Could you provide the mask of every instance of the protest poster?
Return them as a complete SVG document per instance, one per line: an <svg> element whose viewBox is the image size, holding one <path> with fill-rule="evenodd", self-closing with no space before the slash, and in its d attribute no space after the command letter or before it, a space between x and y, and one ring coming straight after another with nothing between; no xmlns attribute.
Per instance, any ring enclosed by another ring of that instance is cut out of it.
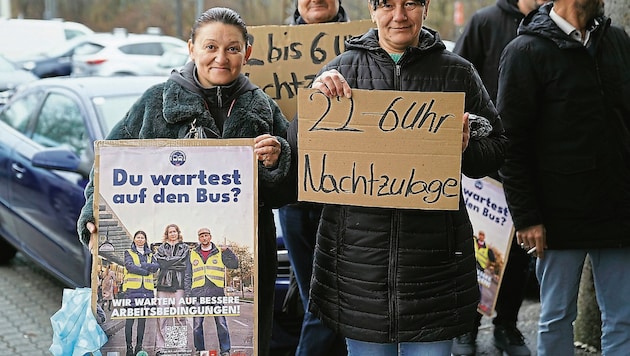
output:
<svg viewBox="0 0 630 356"><path fill-rule="evenodd" d="M298 114L300 122L298 132L298 199L303 201L364 206L443 210L457 210L460 197L462 134L462 121L464 105L464 93L445 93L363 90L353 89L352 98L331 99L315 89L304 89L299 91Z"/></svg>
<svg viewBox="0 0 630 356"><path fill-rule="evenodd" d="M256 355L254 337L256 330L256 294L257 164L253 150L254 139L174 139L95 141L95 179L94 208L98 232L92 237L93 255L92 285L94 309L106 318L102 325L110 340L100 349L103 355L126 355L129 346L135 355L190 355L197 351L202 355L219 355L223 348L219 344L225 341L225 330L217 331L219 324L228 326L230 355ZM138 230L144 232L148 249L142 255L142 238L136 239ZM209 252L201 250L200 242L211 241ZM194 336L193 327L196 323L203 326L203 331Z"/></svg>
<svg viewBox="0 0 630 356"><path fill-rule="evenodd" d="M309 87L320 69L327 63L345 50L344 41L368 31L374 24L369 19L342 23L333 23L313 24L296 26L286 25L277 26L273 25L248 27L248 32L253 49L251 57L243 68L243 73L277 102L286 118L292 121L297 111L297 95L298 89Z"/></svg>
<svg viewBox="0 0 630 356"><path fill-rule="evenodd" d="M506 265L514 231L513 224L508 208L501 183L489 177L485 177L481 179L472 179L462 175L463 197L473 228L478 281L481 294L481 299L477 310L482 314L492 317Z"/></svg>

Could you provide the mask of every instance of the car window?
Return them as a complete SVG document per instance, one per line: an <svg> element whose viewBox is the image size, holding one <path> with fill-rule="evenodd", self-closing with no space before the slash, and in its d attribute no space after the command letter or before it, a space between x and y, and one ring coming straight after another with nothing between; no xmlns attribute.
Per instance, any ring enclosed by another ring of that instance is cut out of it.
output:
<svg viewBox="0 0 630 356"><path fill-rule="evenodd" d="M163 52L170 51L168 50L173 50L177 48L182 48L182 46L171 43L163 42L161 45L163 49ZM187 49L185 46L184 49L185 47L187 51Z"/></svg>
<svg viewBox="0 0 630 356"><path fill-rule="evenodd" d="M34 112L37 108L41 97L44 94L41 92L36 92L22 97L14 101L0 113L0 120L4 122L21 133L26 134L28 127L28 123Z"/></svg>
<svg viewBox="0 0 630 356"><path fill-rule="evenodd" d="M164 51L160 43L154 42L152 43L141 43L124 45L119 48L121 52L131 55L149 55L158 56L162 55Z"/></svg>
<svg viewBox="0 0 630 356"><path fill-rule="evenodd" d="M67 27L64 31L66 39L68 40L81 36L86 35L86 33L82 31L73 29L68 29Z"/></svg>
<svg viewBox="0 0 630 356"><path fill-rule="evenodd" d="M0 58L0 72L11 72L15 71L15 67L12 63L5 59L1 57Z"/></svg>
<svg viewBox="0 0 630 356"><path fill-rule="evenodd" d="M85 44L78 46L75 50L74 54L77 55L90 55L98 52L104 48L103 46L93 43L85 43Z"/></svg>
<svg viewBox="0 0 630 356"><path fill-rule="evenodd" d="M86 148L88 143L87 134L83 121L80 109L76 103L70 98L60 94L52 93L46 99L39 116L37 122L33 135L33 140L47 147L55 147L65 145L73 149L80 156Z"/></svg>
<svg viewBox="0 0 630 356"><path fill-rule="evenodd" d="M138 98L141 94L132 94L128 95L125 95L109 97L96 97L91 99L104 127L102 128L106 136L111 130L120 120L124 118L125 114Z"/></svg>

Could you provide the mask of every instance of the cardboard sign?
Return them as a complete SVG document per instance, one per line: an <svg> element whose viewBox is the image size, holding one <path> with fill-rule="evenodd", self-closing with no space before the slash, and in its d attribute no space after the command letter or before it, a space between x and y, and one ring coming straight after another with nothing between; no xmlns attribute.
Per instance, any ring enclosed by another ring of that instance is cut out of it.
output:
<svg viewBox="0 0 630 356"><path fill-rule="evenodd" d="M472 179L462 175L462 182L463 198L473 227L477 266L477 273L481 296L478 311L483 314L492 317L506 266L514 232L513 223L509 211L501 183L489 177L485 177L481 179Z"/></svg>
<svg viewBox="0 0 630 356"><path fill-rule="evenodd" d="M362 20L343 23L332 23L292 26L254 26L247 28L253 48L252 54L247 64L243 69L243 73L249 77L251 81L261 88L278 103L283 113L288 120L292 120L297 112L297 97L298 89L309 87L320 69L327 63L345 50L344 41L366 32L375 25L369 20Z"/></svg>
<svg viewBox="0 0 630 356"><path fill-rule="evenodd" d="M253 139L208 140L196 139L177 139L95 141L95 177L94 210L99 233L92 237L93 255L92 285L94 309L103 309L104 327L110 340L101 348L103 354L126 354L126 340L136 345L136 338L125 340L124 328L127 319L136 319L132 330L137 333L138 319L146 320L142 350L153 356L158 350L164 355L190 355L196 350L193 341L193 318L203 317L205 348L202 353L220 353L214 318L224 318L229 330L232 354L256 355L253 340L256 330L256 294L257 174L257 164L253 150ZM202 239L196 233L202 228L209 228L214 248L208 257L196 250ZM177 225L182 244L169 244L171 223ZM134 237L139 230L146 233L146 242L140 247ZM192 289L180 288L179 281L185 285L187 279ZM144 254L137 254L134 250L145 250Z"/></svg>
<svg viewBox="0 0 630 356"><path fill-rule="evenodd" d="M444 93L353 90L352 98L330 99L315 89L304 89L299 92L298 117L299 121L298 142L298 200L350 205L441 210L457 210L460 196L462 125L464 102L464 93Z"/></svg>

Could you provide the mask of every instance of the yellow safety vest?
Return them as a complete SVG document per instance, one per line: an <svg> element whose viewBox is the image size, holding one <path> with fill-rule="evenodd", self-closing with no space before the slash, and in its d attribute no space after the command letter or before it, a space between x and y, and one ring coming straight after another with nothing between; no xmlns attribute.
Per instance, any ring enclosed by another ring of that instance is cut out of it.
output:
<svg viewBox="0 0 630 356"><path fill-rule="evenodd" d="M192 275L192 288L196 288L203 287L205 284L206 277L218 287L223 288L225 285L225 266L222 260L222 254L220 250L217 254L210 256L206 262L204 263L201 255L194 249L191 253Z"/></svg>
<svg viewBox="0 0 630 356"><path fill-rule="evenodd" d="M485 269L488 265L489 264L488 249L487 247L483 248L479 248L478 243L475 241L474 243L476 260L477 260L480 266Z"/></svg>
<svg viewBox="0 0 630 356"><path fill-rule="evenodd" d="M123 283L123 291L126 291L128 289L139 289L144 283L144 288L148 290L154 290L154 278L152 273L146 276L129 273L126 268ZM132 258L134 265L139 266L141 265L139 257L133 250L129 249L127 250ZM147 257L147 262L151 263L152 256L150 253Z"/></svg>

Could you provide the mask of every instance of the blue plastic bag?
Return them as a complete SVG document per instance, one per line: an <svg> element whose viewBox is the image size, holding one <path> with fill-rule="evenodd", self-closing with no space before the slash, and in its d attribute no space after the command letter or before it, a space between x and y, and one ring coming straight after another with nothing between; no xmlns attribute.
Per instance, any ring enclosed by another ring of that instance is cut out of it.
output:
<svg viewBox="0 0 630 356"><path fill-rule="evenodd" d="M91 309L91 294L92 292L90 288L78 288L76 289L64 289L61 309L54 314L51 318L51 322L53 330L53 343L48 350L55 356L83 356L87 354L91 354L95 356L101 356L100 348L107 342L107 336L98 323Z"/></svg>

